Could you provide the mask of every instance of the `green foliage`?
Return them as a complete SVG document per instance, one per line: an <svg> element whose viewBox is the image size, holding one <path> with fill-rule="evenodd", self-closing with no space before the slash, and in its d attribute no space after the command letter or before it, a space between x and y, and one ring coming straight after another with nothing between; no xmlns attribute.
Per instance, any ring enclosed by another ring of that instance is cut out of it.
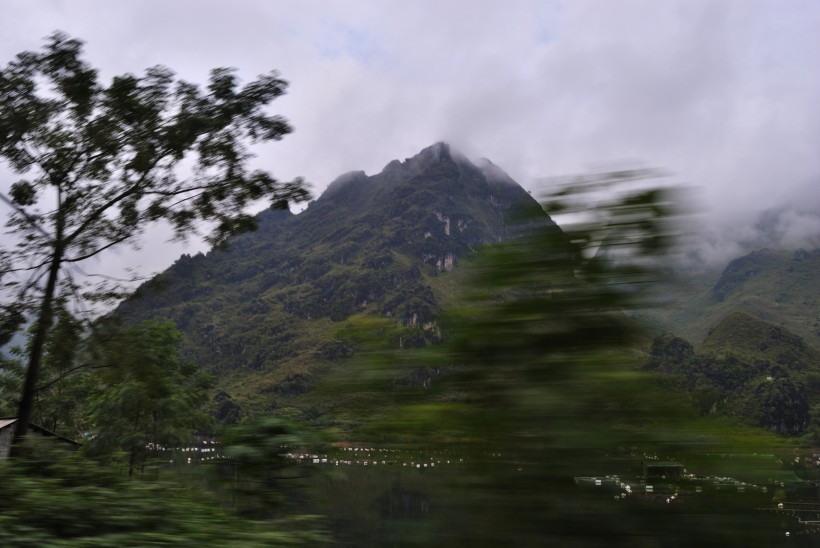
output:
<svg viewBox="0 0 820 548"><path fill-rule="evenodd" d="M808 345L804 340L787 329L762 320L750 314L736 311L729 314L709 330L700 347L701 352L717 356L729 353L737 355L749 360L764 360L788 369L801 370L816 366L820 367L820 352Z"/></svg>
<svg viewBox="0 0 820 548"><path fill-rule="evenodd" d="M61 348L58 338L49 339L46 373L62 358L78 373L67 378L87 380L77 398L86 415L88 433L81 451L67 455L46 440L27 440L24 457L0 463L0 481L4 486L4 497L0 504L0 542L5 546L64 546L226 545L230 546L315 545L327 540L315 519L284 510L283 501L297 493L300 486L289 474L299 475L307 469L297 468L285 452L313 446L315 441L307 431L275 419L239 425L223 437L221 461L184 470L167 462L176 449L193 441L194 432L211 426L206 412L211 379L178 357L179 334L171 321L150 321L127 327L101 321L76 353ZM68 395L44 390L37 409L53 409ZM78 370L73 366L80 357L92 364ZM156 480L169 474L182 483ZM57 323L55 335L72 330ZM194 486L201 481L212 488L206 492ZM135 471L140 472L138 479L125 479ZM231 398L226 394L220 394L220 401ZM149 466L153 474L142 474Z"/></svg>
<svg viewBox="0 0 820 548"><path fill-rule="evenodd" d="M43 357L43 368L40 375L40 383L36 388L31 421L47 429L73 439L77 438L83 430L86 399L92 387L91 367L83 361L84 344L82 322L72 316L65 307L59 306L56 312L56 323L50 330ZM14 416L18 408L26 371L24 361L30 349L33 334L29 332L28 347L13 347L8 356L3 358L0 374L0 413L4 416Z"/></svg>
<svg viewBox="0 0 820 548"><path fill-rule="evenodd" d="M733 312L710 331L697 354L690 343L670 334L657 337L653 343L647 368L660 371L670 376L674 385L690 393L702 414L723 414L741 419L749 424L785 435L803 435L813 420L809 409L818 401L820 384L817 380L820 369L820 355L800 338L785 329L741 312Z"/></svg>
<svg viewBox="0 0 820 548"><path fill-rule="evenodd" d="M217 469L217 476L222 478L222 488L229 493L234 503L235 512L243 516L259 519L271 518L280 514L289 496L294 496L297 489L306 485L304 480L316 472L307 464L296 464L295 455L320 451L320 441L316 434L302 426L276 417L267 417L248 421L228 428L221 440L227 460L213 464Z"/></svg>
<svg viewBox="0 0 820 548"><path fill-rule="evenodd" d="M0 461L0 482L3 486L3 495L0 499L0 545L13 547L69 546L74 547L117 546L234 546L238 547L315 545L327 540L312 519L297 516L279 520L255 521L237 517L220 508L212 496L188 486L164 481L135 481L83 458L78 454L66 454L44 444L33 447L30 458Z"/></svg>
<svg viewBox="0 0 820 548"><path fill-rule="evenodd" d="M502 438L522 429L522 424L541 423L535 430L546 435L547 422L571 417L591 403L574 390L585 391L585 382L609 382L616 394L620 383L630 384L629 376L612 375L620 360L627 359L624 351L635 341L636 327L621 312L649 304L646 289L660 275L651 260L666 250L663 242L671 236L664 222L672 212L672 204L662 192L626 186L653 174L649 173L593 175L571 181L547 198L547 211L586 215L580 223L565 225L561 230L551 225L530 223L519 238L492 248L475 265L474 290L467 306L448 325L449 350L458 365L457 373L464 390L485 409L496 409L498 413L493 419Z"/></svg>
<svg viewBox="0 0 820 548"><path fill-rule="evenodd" d="M0 308L0 347L9 343L25 322L25 318L19 306L10 305Z"/></svg>
<svg viewBox="0 0 820 548"><path fill-rule="evenodd" d="M487 466L455 479L445 527L438 534L443 543L453 545L651 545L732 537L746 514L728 504L722 508L687 507L672 511L643 500L614 505L572 485L572 476L613 473L627 458L637 459L642 450L668 451L680 459L719 444L718 436L700 427L681 399L651 376L635 370L633 347L642 337L636 325L623 313L654 304L653 282L661 279L664 253L674 236L666 221L676 211L669 194L640 187L640 181L651 172L598 174L573 180L548 197L549 211L582 216L580 224L565 223L561 230L538 219L525 224L518 237L486 250L469 267L474 276L467 300L442 320L443 345L415 352L405 361L384 347L376 348L375 359L386 359L382 372L401 366L444 365L427 392L415 392L383 422L386 432L407 432L427 440L458 439L479 455L503 453L505 466ZM698 523L701 528L682 530L672 525L682 519Z"/></svg>
<svg viewBox="0 0 820 548"><path fill-rule="evenodd" d="M7 417L14 416L19 402L19 392L22 385L22 381L24 370L20 360L4 354L0 356L0 416ZM11 352L16 353L20 348L13 348Z"/></svg>
<svg viewBox="0 0 820 548"><path fill-rule="evenodd" d="M81 58L82 43L61 33L54 33L40 52L22 52L0 71L0 157L16 175L27 177L12 184L11 199L2 197L12 208L6 224L14 238L0 249L0 278L14 303L3 306L0 340L4 340L26 312L36 315L27 371L21 399L16 441L24 434L30 419L46 340L53 321L55 299L110 299L118 293L105 284L86 294L71 276L60 273L65 265L80 263L124 242L135 244L148 225L161 220L169 224L177 238L187 237L204 220L216 226L208 240L219 246L229 235L255 227L252 219L242 211L246 205L266 197L281 206L282 201L308 199L303 181L280 182L263 171L248 171L249 143L277 140L291 131L283 118L265 113L264 106L285 92L286 84L275 72L262 76L241 88L231 69L214 69L206 92L190 82L176 81L167 67L152 67L141 77L130 74L116 76L107 88L98 82L97 72ZM181 166L193 168L189 177Z"/></svg>
<svg viewBox="0 0 820 548"><path fill-rule="evenodd" d="M29 179L14 184L11 195L15 208L8 225L28 244L14 253L15 262L37 265L55 249L63 262L76 262L139 235L149 222L163 219L171 223L178 237L185 237L199 220L216 221L215 243L245 227L248 218L239 214L247 203L267 196L275 201L304 199L308 196L300 181L281 183L261 171L247 172L245 165L250 156L246 143L277 140L291 131L283 118L266 114L262 108L285 91L287 83L272 72L241 88L231 69L214 69L206 94L193 84L174 80L172 71L163 67L150 68L142 78L129 74L115 77L107 89L97 82L97 71L81 59L82 43L56 32L41 52L23 52L0 73L0 154L16 172L29 174ZM43 213L26 209L44 200L50 191L60 196L57 208ZM193 160L198 169L191 179L180 177L177 165L184 159ZM54 234L43 232L50 227Z"/></svg>
<svg viewBox="0 0 820 548"><path fill-rule="evenodd" d="M111 366L99 372L99 387L89 400L89 427L90 437L85 448L89 455L114 459L123 453L129 476L136 470L142 471L151 456L190 443L195 431L208 427L208 419L204 412L211 380L197 371L195 366L181 360L178 355L179 333L171 321L148 321L129 328L117 329L101 329L96 335L95 355L100 366Z"/></svg>

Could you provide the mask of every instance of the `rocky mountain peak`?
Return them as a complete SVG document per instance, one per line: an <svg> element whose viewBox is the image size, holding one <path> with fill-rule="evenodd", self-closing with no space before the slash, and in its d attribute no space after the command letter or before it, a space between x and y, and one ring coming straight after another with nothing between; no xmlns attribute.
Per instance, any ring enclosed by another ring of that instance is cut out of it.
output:
<svg viewBox="0 0 820 548"><path fill-rule="evenodd" d="M328 186L322 195L323 198L327 198L338 195L343 188L356 185L357 183L361 183L367 180L367 176L363 170L356 170L340 175L332 182Z"/></svg>
<svg viewBox="0 0 820 548"><path fill-rule="evenodd" d="M185 357L220 375L246 369L263 378L259 388L276 394L293 392L294 374L306 379L347 352L330 338L339 327L332 326L360 313L390 319L410 330L406 344L420 344L437 336L435 321L444 292L453 290L444 279L473 249L510 238L513 213L525 208L551 223L537 202L490 161L479 167L445 143L436 143L402 162L392 160L380 174L369 176L357 170L338 177L317 200L296 216L268 210L260 214L260 230L234 238L227 250L215 250L193 261L180 262L139 289L135 297L121 304L118 313L134 321L158 316L173 319L183 333Z"/></svg>
<svg viewBox="0 0 820 548"><path fill-rule="evenodd" d="M423 149L415 155L402 161L395 159L388 163L379 175L391 178L406 178L421 174L437 167L443 164L453 163L456 158L468 161L465 157L458 152L451 149L450 145L444 142L438 142Z"/></svg>
<svg viewBox="0 0 820 548"><path fill-rule="evenodd" d="M408 160L412 162L425 163L432 163L452 161L452 158L450 145L444 142L438 142L423 149L415 156Z"/></svg>
<svg viewBox="0 0 820 548"><path fill-rule="evenodd" d="M488 181L500 183L513 186L519 186L517 182L512 179L505 171L488 159L481 157L476 163L476 165Z"/></svg>

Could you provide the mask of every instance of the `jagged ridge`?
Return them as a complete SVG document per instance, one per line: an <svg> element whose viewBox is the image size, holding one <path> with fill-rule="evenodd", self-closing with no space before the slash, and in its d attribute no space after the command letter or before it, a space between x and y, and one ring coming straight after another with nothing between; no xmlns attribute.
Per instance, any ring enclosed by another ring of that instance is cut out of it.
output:
<svg viewBox="0 0 820 548"><path fill-rule="evenodd" d="M181 257L172 267L138 289L134 297L122 303L116 313L133 321L157 316L172 318L184 333L184 355L223 378L227 386L266 407L280 407L310 389L315 377L351 351L333 336L352 314L370 314L392 318L409 329L408 344L421 344L438 336L434 321L446 289L438 280L458 265L460 260L480 245L503 240L510 235L512 219L520 215L536 216L552 223L533 198L498 167L486 160L479 167L445 143L438 143L403 161L393 160L378 174L369 176L360 170L340 176L300 215L269 209L258 216L259 231L234 238L227 250ZM253 377L254 389L243 386Z"/></svg>

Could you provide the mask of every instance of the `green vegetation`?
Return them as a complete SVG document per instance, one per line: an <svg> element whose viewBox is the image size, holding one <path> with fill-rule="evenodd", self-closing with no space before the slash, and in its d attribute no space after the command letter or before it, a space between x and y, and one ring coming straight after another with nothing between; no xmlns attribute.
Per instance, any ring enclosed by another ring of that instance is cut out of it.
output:
<svg viewBox="0 0 820 548"><path fill-rule="evenodd" d="M46 343L39 385L35 391L34 407L32 411L32 422L52 431L60 433L71 439L79 437L85 428L84 419L85 401L91 388L89 372L94 368L84 361L83 348L83 326L81 321L71 315L62 305L56 309L56 322ZM29 332L28 345L12 347L8 356L0 356L0 416L11 417L18 412L26 372L25 363L30 350L31 336Z"/></svg>
<svg viewBox="0 0 820 548"><path fill-rule="evenodd" d="M670 334L655 338L647 368L667 374L675 386L689 392L695 404L703 414L724 414L742 419L749 424L786 435L800 435L808 431L816 437L812 408L820 402L820 354L798 337L781 328L744 313L734 311L710 331L697 353L691 344Z"/></svg>
<svg viewBox="0 0 820 548"><path fill-rule="evenodd" d="M359 395L348 397L341 388L331 400L313 392L323 378L341 380L356 349L345 338L346 324L364 316L386 319L401 330L401 346L415 347L440 341L439 314L461 291L465 274L457 267L478 247L511 237L517 217L528 212L544 223L551 223L536 201L516 184L496 173L487 173L440 142L402 163L393 161L379 174L368 177L358 171L341 177L299 216L271 209L258 215L258 231L233 238L229 247L202 255L181 257L172 267L138 289L134 296L121 304L116 314L130 322L150 318L169 318L183 331L183 355L216 377L217 383L249 416L271 413L347 433L367 416L357 412Z"/></svg>
<svg viewBox="0 0 820 548"><path fill-rule="evenodd" d="M44 373L56 381L39 393L33 416L58 417L55 431L83 442L79 450L69 454L47 437L28 439L17 457L0 463L0 481L4 482L0 539L6 546L122 546L223 544L240 546L313 545L325 539L319 524L284 504L299 490L293 474L303 476L310 471L286 456L289 451L317 450L320 441L303 429L280 420L246 422L237 427L221 430L220 460L209 459L191 467L190 449L195 443L195 433L217 431L209 414L209 378L178 357L179 333L170 322L147 321L127 328L104 322L76 347L69 368L63 363L62 376L52 375L56 355L46 354ZM20 380L11 382L17 369L4 362L0 401L8 402L18 395ZM47 345L51 352L57 352L57 339Z"/></svg>
<svg viewBox="0 0 820 548"><path fill-rule="evenodd" d="M216 224L209 241L220 246L230 235L253 228L255 221L242 211L249 203L266 197L279 205L309 197L301 180L282 184L263 171L248 171L249 143L277 140L291 131L283 118L267 114L263 107L283 93L287 84L272 72L241 88L230 69L214 69L205 94L194 84L175 80L172 72L164 67L149 68L143 78L128 74L115 77L108 87L99 85L96 71L81 58L82 42L55 32L40 52L23 52L0 71L0 156L15 175L27 177L12 184L9 197L1 197L12 209L6 224L14 238L0 249L0 275L8 301L0 310L1 342L21 327L28 313L33 318L34 332L30 345L13 449L25 435L32 413L45 348L59 302L107 300L122 296L105 284L90 292L62 269L93 258L119 244L136 244L148 225L161 221L168 223L179 239L195 231L202 220ZM190 176L183 176L179 166L191 167Z"/></svg>
<svg viewBox="0 0 820 548"><path fill-rule="evenodd" d="M707 277L688 287L681 296L681 305L671 309L663 322L664 328L676 333L697 345L715 325L732 312L743 312L767 322L781 327L802 338L810 346L820 350L820 284L817 274L820 269L820 250L777 250L763 249L731 261L722 272L711 277Z"/></svg>
<svg viewBox="0 0 820 548"><path fill-rule="evenodd" d="M67 454L45 442L28 448L26 459L0 460L0 477L4 495L0 501L0 544L11 547L76 546L193 546L212 545L244 547L251 546L315 546L326 540L315 520L302 516L283 517L265 520L254 520L238 516L212 493L176 480L130 480L119 471L99 465L77 453Z"/></svg>
<svg viewBox="0 0 820 548"><path fill-rule="evenodd" d="M0 360L0 412L17 416L10 458L0 463L3 499L0 503L0 544L7 546L90 546L203 545L254 546L315 544L326 538L302 516L265 513L265 521L244 517L239 509L260 504L238 490L242 458L230 460L233 484L221 490L200 488L208 482L173 468L176 455L201 427L211 431L207 410L210 380L178 355L179 333L172 322L137 323L123 329L107 321L88 322L88 305L122 298L119 286L76 279L68 269L123 244L136 245L149 224L165 222L179 239L195 232L202 221L213 223L209 241L219 248L232 235L252 229L256 221L243 212L254 200L270 199L278 209L309 197L303 181L279 182L263 171L249 171L250 145L280 139L292 130L283 118L265 112L266 105L284 93L287 83L272 72L242 87L231 69L214 69L206 90L176 79L170 69L154 66L142 76L118 75L107 87L98 83L97 72L81 58L82 43L57 32L48 38L42 51L21 53L0 71L0 156L18 179L1 199L11 208L6 224L9 235L0 249L0 272L4 303L0 311L0 345L9 342L25 323L32 322L27 344ZM264 455L279 458L298 441L289 426L276 431L245 432L242 447L274 443ZM32 420L84 443L79 451L65 455L48 440L27 435ZM228 394L220 393L219 404L226 417L235 417Z"/></svg>
<svg viewBox="0 0 820 548"><path fill-rule="evenodd" d="M662 192L630 189L627 185L645 173L594 176L575 181L553 197L560 211L588 213L584 225L558 228L533 224L517 238L488 249L471 264L473 282L463 304L442 319L443 344L404 351L395 342L402 331L386 322L363 318L348 320L348 334L361 349L359 385L347 384L345 388L365 394L389 394L391 408L380 413L366 431L371 438L398 439L416 444L455 443L468 455L502 455L497 462L469 468L448 484L449 497L435 499L446 506L446 518L422 543L453 545L652 545L773 541L779 533L775 519L760 518L749 524L749 504L734 497L690 497L675 506L660 505L652 494L617 500L573 486L570 478L595 474L634 474L635 463L658 453L712 471L735 467L739 476L771 483L772 478L797 480L793 473L781 474L776 458L724 460L714 455L740 452L741 447L757 451L790 448L773 437L738 429L729 437L722 429L727 423L700 420L677 391L665 387L657 378L635 369L633 346L642 339L637 325L622 313L652 304L651 284L659 274L650 258L661 258L670 236L664 223L673 206ZM590 210L588 194L605 189L609 200ZM420 374L423 383L401 382ZM770 503L768 495L758 497L758 504Z"/></svg>
<svg viewBox="0 0 820 548"><path fill-rule="evenodd" d="M90 435L85 447L86 453L93 457L115 459L122 457L129 476L136 471L143 472L150 457L163 453L160 448L175 448L192 443L194 432L211 430L206 411L211 380L197 372L195 365L181 361L178 356L178 344L180 335L171 322L143 322L129 329L99 329L95 334L96 342L91 348L101 369L96 376L97 383L93 392L87 398L87 423Z"/></svg>

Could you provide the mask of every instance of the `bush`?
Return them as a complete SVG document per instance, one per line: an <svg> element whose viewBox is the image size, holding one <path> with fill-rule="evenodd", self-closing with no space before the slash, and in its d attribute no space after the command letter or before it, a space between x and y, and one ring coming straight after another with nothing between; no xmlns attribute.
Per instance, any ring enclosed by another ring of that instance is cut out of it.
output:
<svg viewBox="0 0 820 548"><path fill-rule="evenodd" d="M310 517L302 516L274 521L258 521L239 518L221 508L215 499L207 493L174 482L133 480L79 456L41 444L31 446L28 457L0 462L0 482L3 486L3 495L0 499L0 545L15 547L69 546L75 547L108 546L272 546L314 545L326 540Z"/></svg>

